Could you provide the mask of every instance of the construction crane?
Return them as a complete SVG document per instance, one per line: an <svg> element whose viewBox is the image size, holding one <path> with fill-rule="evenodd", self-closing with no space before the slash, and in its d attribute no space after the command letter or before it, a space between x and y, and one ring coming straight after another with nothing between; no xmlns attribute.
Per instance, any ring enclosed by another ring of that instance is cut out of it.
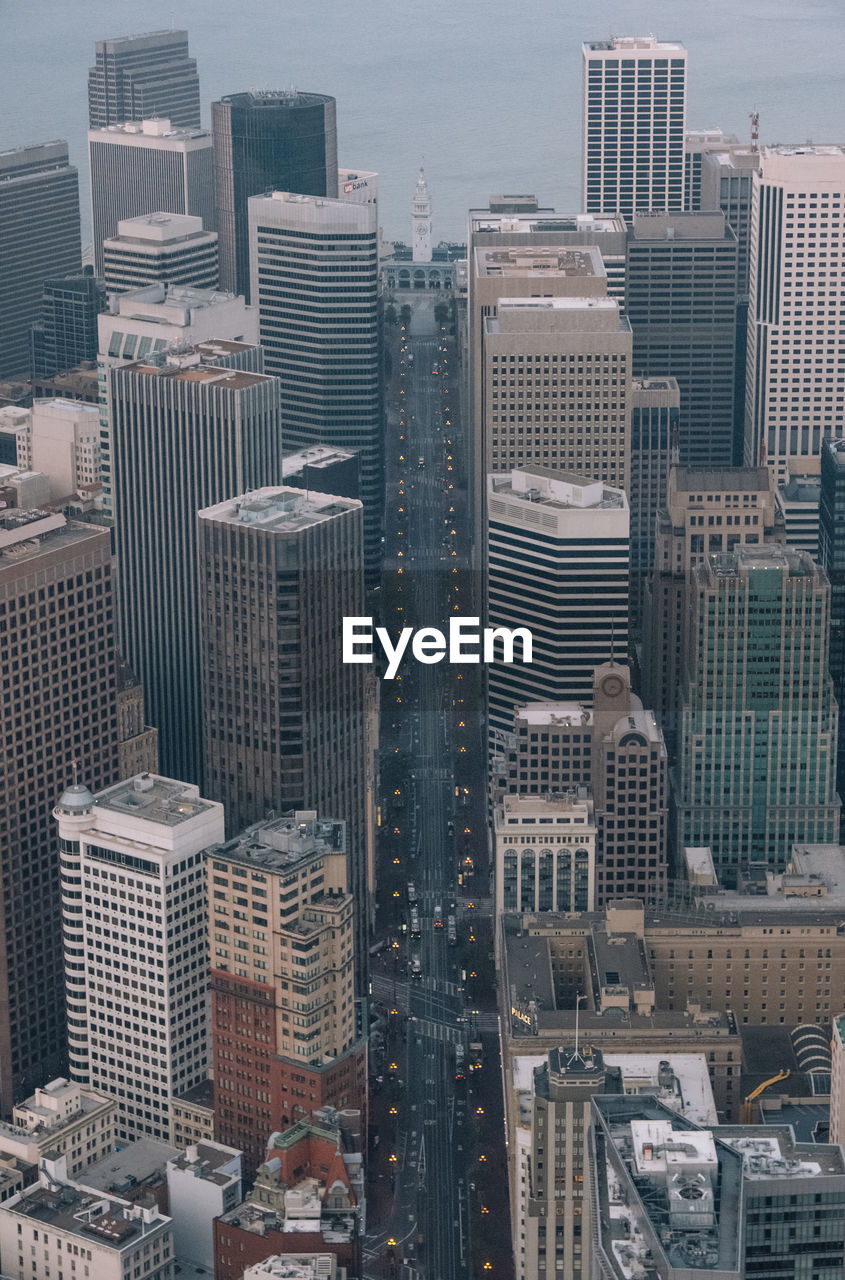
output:
<svg viewBox="0 0 845 1280"><path fill-rule="evenodd" d="M788 1078L791 1073L790 1069L782 1068L777 1075L766 1080L759 1085L750 1093L744 1099L742 1114L742 1124L747 1125L752 1124L752 1110L753 1102L770 1086Z"/></svg>

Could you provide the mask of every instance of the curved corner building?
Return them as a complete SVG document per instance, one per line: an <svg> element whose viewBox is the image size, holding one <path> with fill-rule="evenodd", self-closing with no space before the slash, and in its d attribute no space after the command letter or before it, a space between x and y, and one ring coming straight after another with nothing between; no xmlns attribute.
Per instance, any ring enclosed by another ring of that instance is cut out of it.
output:
<svg viewBox="0 0 845 1280"><path fill-rule="evenodd" d="M322 197L337 197L337 142L335 98L324 95L281 90L277 91L253 91L229 95L212 104L212 128L214 137L217 220L219 235L221 287L249 297L248 198L275 189Z"/></svg>

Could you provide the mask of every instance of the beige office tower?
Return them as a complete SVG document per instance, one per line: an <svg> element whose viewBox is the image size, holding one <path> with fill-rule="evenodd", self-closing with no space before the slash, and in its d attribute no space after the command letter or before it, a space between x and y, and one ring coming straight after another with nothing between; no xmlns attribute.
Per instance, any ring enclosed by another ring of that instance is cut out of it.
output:
<svg viewBox="0 0 845 1280"><path fill-rule="evenodd" d="M680 707L683 656L687 642L687 594L693 569L710 555L730 550L740 543L752 545L784 541L783 522L776 507L776 490L766 467L752 467L717 470L673 467L669 474L665 507L658 514L652 573L644 588L642 674L644 703L653 710L672 750Z"/></svg>
<svg viewBox="0 0 845 1280"><path fill-rule="evenodd" d="M842 314L841 280L845 269L845 146L805 146L762 147L759 171L754 175L751 217L750 277L745 412L745 462L770 465L779 483L791 474L819 474L822 439L845 435L845 331Z"/></svg>
<svg viewBox="0 0 845 1280"><path fill-rule="evenodd" d="M497 320L503 300L517 301L527 308L559 299L608 300L607 275L600 253L594 246L535 245L529 242L513 246L490 244L469 245L469 277L470 409L473 441L470 480L476 565L483 563L485 477L496 470L488 454L489 432L494 425L512 427L515 439L526 435L527 428L538 428L541 442L545 426L550 440L559 414L572 408L577 420L576 397L570 406L568 394L561 411L561 396L573 375L577 385L578 354L582 355L582 382L584 356L609 354L613 345L609 327L613 322L620 329L618 306L614 311L594 307L596 317L601 314L605 324L584 315L584 308L574 307L568 328L563 314L549 309L536 313L545 316L544 329L562 328L557 348L549 334L538 341L531 325L542 323L532 315L521 338L514 337L503 349L496 350L500 330L490 322ZM584 320L585 334L597 324L602 335L594 353L588 342L580 348L571 333L577 329L576 315ZM493 386L493 355L507 355L506 386ZM575 341L572 353L577 358L561 372L560 358L570 355L566 340ZM497 414L485 397L485 390L499 392ZM626 375L630 369L631 337L628 329ZM559 356L556 387L552 355ZM502 393L507 390L508 410L502 409ZM551 408L553 391L558 392L556 411ZM506 411L507 423L492 423ZM531 366L530 385L525 386L526 370ZM548 355L549 374L542 372ZM512 391L514 423L510 423ZM548 391L549 408L542 407ZM512 315L508 322L518 322L518 315ZM538 373L534 356L540 356ZM488 336L494 349L488 351ZM546 458L545 465L556 465Z"/></svg>
<svg viewBox="0 0 845 1280"><path fill-rule="evenodd" d="M363 507L359 500L275 486L233 498L199 512L199 595L203 688L204 772L209 792L225 804L228 830L232 834L274 812L311 808L346 821L350 865L349 884L358 914L356 949L360 958L366 958L369 914L366 802L368 777L364 666L342 663L342 618L365 614L363 578Z"/></svg>
<svg viewBox="0 0 845 1280"><path fill-rule="evenodd" d="M119 729L111 548L108 531L68 521L62 514L13 509L0 512L0 792L0 878L3 906L0 934L0 1113L10 1115L13 1103L62 1070L65 1057L64 970L60 920L60 876L51 812L55 799L72 780L76 761L96 788L112 785L118 777Z"/></svg>
<svg viewBox="0 0 845 1280"><path fill-rule="evenodd" d="M629 448L630 430L629 379L632 343L631 327L615 300L606 297L576 296L571 297L500 299L496 315L484 320L484 382L483 391L484 453L489 473L502 473L531 464L567 471L628 491L630 481Z"/></svg>
<svg viewBox="0 0 845 1280"><path fill-rule="evenodd" d="M518 1127L515 1134L515 1193L511 1197L514 1254L517 1280L530 1280L561 1275L570 1280L586 1280L590 1275L591 1226L588 1181L585 1177L585 1159L592 1095L604 1092L606 1073L601 1052L576 1041L574 1045L551 1050L545 1063L533 1072L533 1092L526 1105L531 1107L531 1127Z"/></svg>

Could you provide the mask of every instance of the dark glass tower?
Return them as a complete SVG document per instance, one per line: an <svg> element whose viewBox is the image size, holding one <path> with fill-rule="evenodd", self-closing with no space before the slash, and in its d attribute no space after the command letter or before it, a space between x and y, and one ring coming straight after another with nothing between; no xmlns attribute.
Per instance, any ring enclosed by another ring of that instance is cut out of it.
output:
<svg viewBox="0 0 845 1280"><path fill-rule="evenodd" d="M95 46L96 64L89 69L89 128L95 128L158 116L167 118L176 127L198 128L200 124L199 82L196 61L189 57L187 30L166 30L100 41Z"/></svg>
<svg viewBox="0 0 845 1280"><path fill-rule="evenodd" d="M249 266L248 197L276 189L308 195L337 198L337 156L336 101L330 96L292 91L245 92L228 96L212 104L212 126L214 138L216 194L220 260L220 287L249 297L250 279Z"/></svg>
<svg viewBox="0 0 845 1280"><path fill-rule="evenodd" d="M30 328L39 319L44 281L49 278L81 271L81 242L78 173L68 162L68 146L63 140L0 152L0 379L28 374L30 362Z"/></svg>
<svg viewBox="0 0 845 1280"><path fill-rule="evenodd" d="M98 348L98 315L106 310L107 302L104 282L95 277L90 267L81 274L44 281L44 288L41 320L32 328L32 371L35 378L48 378L72 368L83 361L96 359Z"/></svg>
<svg viewBox="0 0 845 1280"><path fill-rule="evenodd" d="M831 588L829 660L835 695L840 708L837 786L841 796L845 778L845 716L841 711L845 694L845 440L824 440L821 451L821 493L819 511L819 537L818 560L830 579Z"/></svg>

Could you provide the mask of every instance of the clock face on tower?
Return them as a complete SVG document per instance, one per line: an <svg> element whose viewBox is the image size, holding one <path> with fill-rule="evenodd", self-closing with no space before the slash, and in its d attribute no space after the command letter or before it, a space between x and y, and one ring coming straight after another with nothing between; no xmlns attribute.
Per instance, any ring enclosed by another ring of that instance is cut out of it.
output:
<svg viewBox="0 0 845 1280"><path fill-rule="evenodd" d="M418 223L415 229L415 233L418 238L423 238L426 233L426 226L422 223Z"/></svg>
<svg viewBox="0 0 845 1280"><path fill-rule="evenodd" d="M608 675L603 680L601 684L602 691L605 696L611 698L615 698L621 693L623 686L622 680L617 675Z"/></svg>

